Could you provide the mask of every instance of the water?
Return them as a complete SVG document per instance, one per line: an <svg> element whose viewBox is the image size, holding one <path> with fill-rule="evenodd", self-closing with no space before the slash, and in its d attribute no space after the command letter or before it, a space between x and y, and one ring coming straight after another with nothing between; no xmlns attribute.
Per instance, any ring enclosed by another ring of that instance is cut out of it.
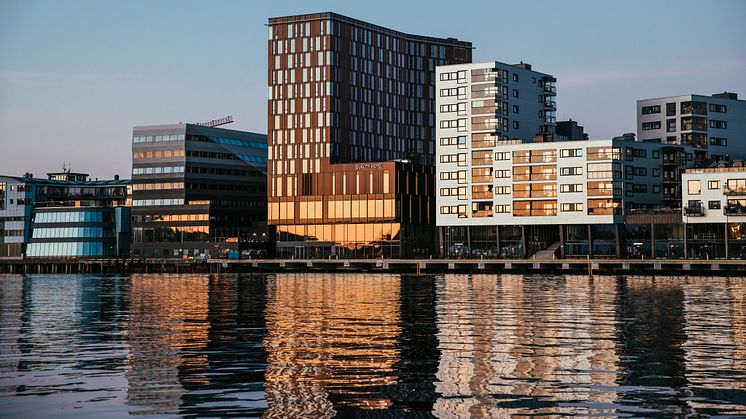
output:
<svg viewBox="0 0 746 419"><path fill-rule="evenodd" d="M545 415L661 416L746 415L746 279L711 278L617 277L485 275L416 276L337 274L285 274L260 276L148 275L121 277L66 275L0 276L0 417L121 417L129 414L155 416L253 416L284 417L377 416L498 417L518 414Z"/></svg>

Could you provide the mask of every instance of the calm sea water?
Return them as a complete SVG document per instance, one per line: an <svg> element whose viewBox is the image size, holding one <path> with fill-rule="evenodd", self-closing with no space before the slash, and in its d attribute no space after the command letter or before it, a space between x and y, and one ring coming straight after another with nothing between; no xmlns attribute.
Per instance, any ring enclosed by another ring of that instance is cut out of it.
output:
<svg viewBox="0 0 746 419"><path fill-rule="evenodd" d="M282 274L257 276L145 275L126 277L67 275L0 276L0 417L119 417L128 415L314 417L345 416L496 417L520 414L629 416L746 415L746 279L706 278L479 275L414 276L337 274Z"/></svg>

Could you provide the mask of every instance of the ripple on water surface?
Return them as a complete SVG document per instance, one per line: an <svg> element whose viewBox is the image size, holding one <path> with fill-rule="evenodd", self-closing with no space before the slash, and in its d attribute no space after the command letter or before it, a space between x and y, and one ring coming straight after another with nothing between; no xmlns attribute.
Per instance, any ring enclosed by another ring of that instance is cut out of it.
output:
<svg viewBox="0 0 746 419"><path fill-rule="evenodd" d="M746 413L746 280L725 278L474 275L420 276L298 273L273 275L137 275L130 277L79 275L0 276L0 408L3 417L118 417L128 414L160 416L329 416L373 413L434 415L440 417L495 417L526 414L549 415L673 416Z"/></svg>

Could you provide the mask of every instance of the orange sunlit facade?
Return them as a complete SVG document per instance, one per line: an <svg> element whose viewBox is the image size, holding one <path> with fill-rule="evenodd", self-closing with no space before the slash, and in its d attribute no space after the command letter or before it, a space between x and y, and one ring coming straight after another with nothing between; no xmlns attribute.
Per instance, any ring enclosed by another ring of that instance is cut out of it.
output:
<svg viewBox="0 0 746 419"><path fill-rule="evenodd" d="M434 130L435 66L471 61L471 43L456 40L409 35L332 13L321 13L269 19L268 62L269 101L268 106L269 166L268 171L268 222L277 226L278 238L277 254L281 257L401 257L429 254L434 242Z"/></svg>

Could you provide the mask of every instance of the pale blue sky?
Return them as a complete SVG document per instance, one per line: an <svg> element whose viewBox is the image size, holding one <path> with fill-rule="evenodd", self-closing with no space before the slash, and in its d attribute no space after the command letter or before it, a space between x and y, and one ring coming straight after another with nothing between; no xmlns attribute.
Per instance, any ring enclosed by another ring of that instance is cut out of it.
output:
<svg viewBox="0 0 746 419"><path fill-rule="evenodd" d="M266 133L266 22L268 17L323 11L332 11L405 32L473 41L475 48L474 61L530 62L536 70L558 77L558 119L578 119L594 139L635 131L635 103L637 99L692 93L707 94L728 90L746 98L746 1L535 1L531 2L465 1L261 1L109 0L0 0L0 174L21 174L28 170L38 176L61 167L62 161L71 161L74 170L88 171L93 177L110 178L116 173L129 178L132 125L203 121L231 114L237 122L227 127Z"/></svg>

